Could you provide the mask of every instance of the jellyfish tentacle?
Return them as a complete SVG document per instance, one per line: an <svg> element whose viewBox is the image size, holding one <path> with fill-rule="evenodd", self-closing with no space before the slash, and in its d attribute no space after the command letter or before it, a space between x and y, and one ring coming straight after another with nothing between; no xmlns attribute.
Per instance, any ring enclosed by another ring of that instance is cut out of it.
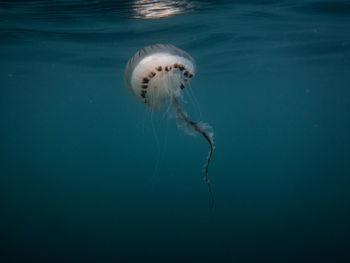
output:
<svg viewBox="0 0 350 263"><path fill-rule="evenodd" d="M210 181L208 176L208 172L209 166L214 150L214 144L212 139L212 135L207 133L201 123L195 122L190 120L187 115L183 110L180 104L176 98L177 97L173 96L173 101L176 107L176 109L182 120L188 125L194 129L197 133L202 134L202 135L208 142L210 146L210 150L203 170L204 172L204 179L208 186L208 188L210 196L211 203L209 212L210 214L214 207L214 195L212 190Z"/></svg>

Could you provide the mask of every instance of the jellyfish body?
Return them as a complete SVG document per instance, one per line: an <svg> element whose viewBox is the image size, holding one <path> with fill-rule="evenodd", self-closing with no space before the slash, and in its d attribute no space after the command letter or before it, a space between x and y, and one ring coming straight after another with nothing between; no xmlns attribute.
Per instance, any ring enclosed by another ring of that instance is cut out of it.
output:
<svg viewBox="0 0 350 263"><path fill-rule="evenodd" d="M129 61L124 72L124 76L127 90L135 96L140 101L144 103L153 111L159 111L165 104L168 108L169 117L176 117L178 127L190 135L194 135L201 134L209 143L210 149L206 164L204 166L204 178L208 186L211 199L211 209L213 208L214 200L208 176L208 169L211 157L214 149L212 128L207 124L202 122L195 122L190 120L187 113L184 111L180 102L182 98L182 90L185 89L190 80L195 74L195 61L188 53L174 46L167 44L155 44L143 48L136 53Z"/></svg>
<svg viewBox="0 0 350 263"><path fill-rule="evenodd" d="M172 97L181 97L181 89L185 88L185 83L194 76L195 68L195 64L193 58L184 51L177 48L171 45L155 44L141 49L130 59L125 70L125 79L127 88L135 97L143 102L153 110L157 111L164 105L171 102Z"/></svg>

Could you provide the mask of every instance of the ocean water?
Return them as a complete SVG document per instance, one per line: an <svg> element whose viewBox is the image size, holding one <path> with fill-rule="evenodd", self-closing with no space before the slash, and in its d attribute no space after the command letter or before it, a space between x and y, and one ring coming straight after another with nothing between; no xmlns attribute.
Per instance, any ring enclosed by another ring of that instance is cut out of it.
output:
<svg viewBox="0 0 350 263"><path fill-rule="evenodd" d="M12 1L0 2L0 230L0 262L340 262L350 262L350 1L313 0L297 1L77 1ZM216 148L208 171L216 201L212 213L208 215L210 201L207 187L203 179L202 168L209 149L204 138L189 136L177 129L174 119L168 119L165 110L153 115L125 89L123 74L128 59L141 48L154 43L170 43L188 52L197 62L197 72L191 83L192 94L183 103L195 120L203 120L213 126Z"/></svg>

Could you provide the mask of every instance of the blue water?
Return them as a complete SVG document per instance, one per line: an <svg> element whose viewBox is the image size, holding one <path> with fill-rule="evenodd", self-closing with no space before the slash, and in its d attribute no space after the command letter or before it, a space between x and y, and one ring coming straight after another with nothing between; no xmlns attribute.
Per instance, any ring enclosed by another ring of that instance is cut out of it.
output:
<svg viewBox="0 0 350 263"><path fill-rule="evenodd" d="M267 1L110 1L0 1L0 16L0 262L350 262L350 5L349 1ZM214 129L216 146L209 172L215 197L215 210L208 216L210 201L207 187L203 179L202 168L209 149L204 138L189 136L178 130L173 119L168 119L163 112L153 115L127 92L124 85L123 72L128 59L139 49L154 43L170 43L183 49L193 56L197 64L197 74L191 83L193 94L184 105Z"/></svg>

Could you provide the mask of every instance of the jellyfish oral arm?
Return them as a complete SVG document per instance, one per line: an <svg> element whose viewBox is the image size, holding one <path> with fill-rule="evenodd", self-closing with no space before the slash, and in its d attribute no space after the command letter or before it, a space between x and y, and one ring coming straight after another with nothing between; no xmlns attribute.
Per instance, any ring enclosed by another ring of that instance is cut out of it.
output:
<svg viewBox="0 0 350 263"><path fill-rule="evenodd" d="M214 196L211 187L210 181L208 175L208 170L211 158L214 151L213 133L209 124L201 122L195 122L190 120L187 115L182 109L181 105L175 97L173 97L173 102L176 108L176 112L178 127L191 135L195 135L193 131L202 135L208 142L210 146L209 154L208 154L206 163L204 165L203 169L204 175L204 179L207 184L210 195L211 201L210 212L214 206Z"/></svg>

